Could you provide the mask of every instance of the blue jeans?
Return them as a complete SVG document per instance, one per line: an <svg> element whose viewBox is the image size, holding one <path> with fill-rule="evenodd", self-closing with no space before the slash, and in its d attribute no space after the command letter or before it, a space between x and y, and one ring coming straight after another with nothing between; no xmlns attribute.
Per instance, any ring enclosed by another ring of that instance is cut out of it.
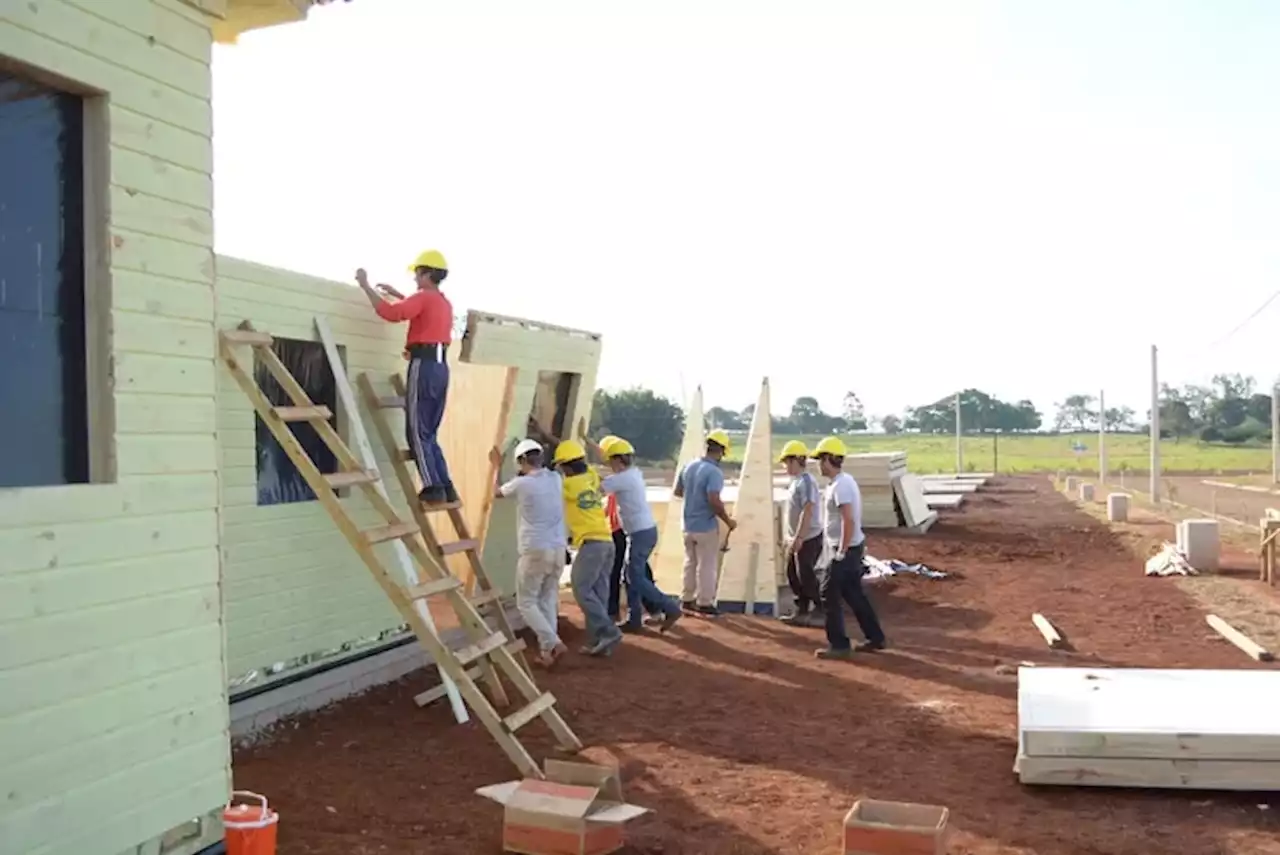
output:
<svg viewBox="0 0 1280 855"><path fill-rule="evenodd" d="M848 549L843 560L834 562L822 573L820 595L826 614L825 627L829 645L832 649L847 650L851 648L851 642L845 630L843 607L845 601L849 604L860 627L867 640L874 644L884 644L885 636L875 612L862 587L864 545L859 545Z"/></svg>
<svg viewBox="0 0 1280 855"><path fill-rule="evenodd" d="M587 633L591 643L616 636L620 634L607 610L609 582L609 570L613 560L614 548L612 541L586 541L579 547L571 567L571 584L575 598L584 615Z"/></svg>
<svg viewBox="0 0 1280 855"><path fill-rule="evenodd" d="M408 445L418 468L423 488L440 488L452 483L448 467L438 441L438 432L446 407L450 373L447 362L418 357L410 360L406 385L406 429Z"/></svg>
<svg viewBox="0 0 1280 855"><path fill-rule="evenodd" d="M634 625L642 623L643 603L661 603L664 614L668 616L681 612L679 606L675 600L663 594L645 571L648 560L658 544L658 531L657 526L629 534L629 545L626 568L626 576L629 622Z"/></svg>

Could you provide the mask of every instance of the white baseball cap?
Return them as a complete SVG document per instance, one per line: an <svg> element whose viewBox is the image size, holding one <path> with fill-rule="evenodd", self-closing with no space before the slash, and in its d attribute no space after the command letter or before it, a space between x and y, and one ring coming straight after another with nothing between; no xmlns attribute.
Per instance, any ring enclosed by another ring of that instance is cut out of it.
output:
<svg viewBox="0 0 1280 855"><path fill-rule="evenodd" d="M517 460L526 454L532 451L542 452L542 445L534 439L525 438L518 443L514 451L514 455Z"/></svg>

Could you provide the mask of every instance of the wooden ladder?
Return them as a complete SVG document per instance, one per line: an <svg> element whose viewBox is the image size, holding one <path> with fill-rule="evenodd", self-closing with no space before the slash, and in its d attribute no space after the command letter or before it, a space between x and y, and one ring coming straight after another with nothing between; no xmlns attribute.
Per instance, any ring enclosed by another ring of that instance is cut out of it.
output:
<svg viewBox="0 0 1280 855"><path fill-rule="evenodd" d="M463 590L463 582L449 572L418 536L431 537L418 522L404 520L377 487L381 473L366 469L330 423L332 411L314 402L274 352L272 335L255 331L247 320L238 329L219 332L219 356L260 417L372 575L440 669L454 682L466 703L525 777L544 778L541 768L516 737L517 730L539 717L549 726L563 750L578 752L583 746L556 709L554 695L541 691L516 656L522 646L515 647L506 633L493 631ZM448 599L469 642L459 650L450 649L411 604L441 595ZM417 565L418 585L406 589L393 580L374 546L395 541L403 542ZM292 432L290 423L308 422L335 456L339 472L323 475ZM361 531L333 490L342 487L359 487L385 524ZM254 379L252 357L243 364L235 348L248 346L292 400L292 406L274 406ZM508 704L499 673L505 676L526 700L526 706L503 718L494 707ZM493 701L481 691L475 679L484 679Z"/></svg>
<svg viewBox="0 0 1280 855"><path fill-rule="evenodd" d="M501 601L501 592L493 585L481 559L479 540L472 535L460 501L426 506L419 501L419 477L410 451L400 447L395 430L386 416L387 410L405 410L406 388L403 376L398 373L391 375L390 383L396 395L390 397L379 396L369 375L363 372L357 380L367 409L372 414L375 430L394 469L408 506L412 511L429 550L443 566L450 555L462 554L466 556L471 577L480 590L471 600L492 616L506 638L514 644L519 644ZM443 513L448 515L456 539L446 541L431 522L431 517ZM424 706L439 697L439 688L417 695L415 701ZM522 650L516 656L527 672L528 666Z"/></svg>

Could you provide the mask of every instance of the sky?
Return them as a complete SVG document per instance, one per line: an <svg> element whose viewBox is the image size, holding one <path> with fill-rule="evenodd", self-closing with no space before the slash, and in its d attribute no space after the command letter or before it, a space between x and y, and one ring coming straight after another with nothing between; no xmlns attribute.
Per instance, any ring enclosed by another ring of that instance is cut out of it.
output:
<svg viewBox="0 0 1280 855"><path fill-rule="evenodd" d="M357 267L403 289L406 263L422 249L439 248L451 263L446 290L455 304L602 333L601 387L646 386L681 402L701 383L707 406L744 407L769 377L775 413L808 394L834 413L849 389L877 416L975 387L1007 400L1032 399L1047 416L1066 395L1105 391L1108 405L1149 409L1152 344L1159 347L1161 380L1179 384L1239 370L1267 385L1280 377L1280 299L1241 326L1280 286L1280 4L1264 0L936 0L777 0L651 0L646 3L468 0L356 0L313 9L306 23L252 32L214 53L216 248L221 253L345 281Z"/></svg>

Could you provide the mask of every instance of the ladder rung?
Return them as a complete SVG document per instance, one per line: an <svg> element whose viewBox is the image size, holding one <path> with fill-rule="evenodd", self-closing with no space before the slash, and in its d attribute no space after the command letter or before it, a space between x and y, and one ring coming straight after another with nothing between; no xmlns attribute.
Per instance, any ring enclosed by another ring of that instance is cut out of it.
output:
<svg viewBox="0 0 1280 855"><path fill-rule="evenodd" d="M420 530L417 524L412 521L372 528L363 532L368 543L375 544L399 539L417 534Z"/></svg>
<svg viewBox="0 0 1280 855"><path fill-rule="evenodd" d="M447 576L440 579L431 581L408 589L407 593L410 599L417 600L445 593L462 587L462 582L457 577Z"/></svg>
<svg viewBox="0 0 1280 855"><path fill-rule="evenodd" d="M478 591L470 600L473 606L480 607L496 602L501 599L501 592L496 588L491 588L487 590Z"/></svg>
<svg viewBox="0 0 1280 855"><path fill-rule="evenodd" d="M522 652L526 649L526 642L522 639L518 638L506 645L505 649L514 656Z"/></svg>
<svg viewBox="0 0 1280 855"><path fill-rule="evenodd" d="M545 692L524 707L503 719L504 726L509 733L513 733L539 716L554 706L556 698L549 692Z"/></svg>
<svg viewBox="0 0 1280 855"><path fill-rule="evenodd" d="M405 407L405 399L400 396L384 396L377 399L378 407L384 409L401 409Z"/></svg>
<svg viewBox="0 0 1280 855"><path fill-rule="evenodd" d="M479 541L474 539L466 539L440 545L439 550L440 554L444 556L453 555L475 550L479 545Z"/></svg>
<svg viewBox="0 0 1280 855"><path fill-rule="evenodd" d="M272 408L274 415L285 422L297 422L323 420L328 422L332 417L332 413L327 407L319 406L302 407L298 406L280 406Z"/></svg>
<svg viewBox="0 0 1280 855"><path fill-rule="evenodd" d="M258 346L272 346L273 338L269 333L241 329L221 331L222 339L230 344L234 344Z"/></svg>
<svg viewBox="0 0 1280 855"><path fill-rule="evenodd" d="M455 651L455 655L461 665L465 666L502 647L508 642L504 633L498 632L479 642Z"/></svg>
<svg viewBox="0 0 1280 855"><path fill-rule="evenodd" d="M380 479L380 473L371 470L367 471L358 471L327 474L324 478L331 488L337 489L350 486L374 483Z"/></svg>
<svg viewBox="0 0 1280 855"><path fill-rule="evenodd" d="M462 503L460 501L453 502L426 504L419 505L424 513L433 513L444 512L458 509L462 507Z"/></svg>
<svg viewBox="0 0 1280 855"><path fill-rule="evenodd" d="M414 458L411 450L407 449L397 449L395 453L395 460L402 462L412 462Z"/></svg>

